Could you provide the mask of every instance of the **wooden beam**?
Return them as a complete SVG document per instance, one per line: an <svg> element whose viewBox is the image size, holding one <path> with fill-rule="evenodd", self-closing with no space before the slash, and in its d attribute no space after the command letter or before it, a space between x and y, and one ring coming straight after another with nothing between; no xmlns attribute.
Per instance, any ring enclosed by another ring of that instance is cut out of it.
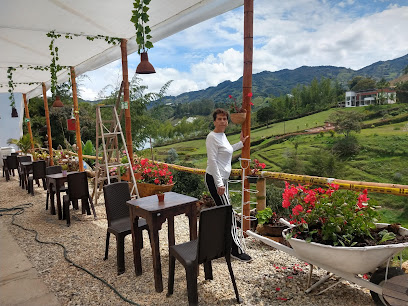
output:
<svg viewBox="0 0 408 306"><path fill-rule="evenodd" d="M46 121L47 127L48 145L49 149L48 147L50 158L50 165L52 166L54 165L53 160L52 138L51 133L51 129L49 116L49 112L47 99L46 92L46 86L44 82L42 83L43 95Z"/></svg>
<svg viewBox="0 0 408 306"><path fill-rule="evenodd" d="M79 165L79 171L84 171L83 161L82 150L82 146L80 130L79 110L78 107L77 88L75 70L71 65L70 69L71 81L72 86L73 102L75 120L76 130L76 142L78 155Z"/></svg>
<svg viewBox="0 0 408 306"><path fill-rule="evenodd" d="M246 111L246 119L242 126L242 131L244 136L250 136L246 141L242 150L242 158L250 159L250 146L251 114L251 97L250 93L252 93L252 72L253 50L253 0L244 0L244 54L243 77L243 107ZM246 204L243 208L243 216L250 216L250 205ZM244 232L250 228L250 220L244 218L243 227ZM249 203L250 199L250 194L248 191L244 191L243 198L244 196L244 203ZM242 160L242 166L248 169L248 161ZM249 190L249 184L246 178L244 184L245 190Z"/></svg>
<svg viewBox="0 0 408 306"><path fill-rule="evenodd" d="M27 122L27 126L30 137L31 149L31 154L35 153L34 152L34 144L32 132L30 120L30 118L28 106L26 95L24 92L23 97L25 109L25 115L28 120Z"/></svg>
<svg viewBox="0 0 408 306"><path fill-rule="evenodd" d="M131 164L133 165L133 147L132 143L131 124L130 104L129 91L128 71L127 52L127 40L122 38L121 42L121 46L122 68L123 77L124 93L124 101L127 106L125 110L125 126L126 144Z"/></svg>

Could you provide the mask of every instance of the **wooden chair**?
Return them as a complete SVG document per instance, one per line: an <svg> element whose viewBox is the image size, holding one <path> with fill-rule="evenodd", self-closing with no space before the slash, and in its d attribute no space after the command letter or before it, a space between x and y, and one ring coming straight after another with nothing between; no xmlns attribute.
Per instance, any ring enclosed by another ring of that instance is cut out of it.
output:
<svg viewBox="0 0 408 306"><path fill-rule="evenodd" d="M106 242L105 255L104 260L108 259L110 233L114 234L116 238L117 256L117 273L119 275L125 272L124 245L125 237L131 233L131 228L129 210L126 202L131 199L129 188L129 184L126 182L117 182L103 187L106 212L108 223ZM146 222L143 218L139 218L138 223L139 228L149 230ZM141 250L143 247L143 238L141 234L137 239L137 245Z"/></svg>
<svg viewBox="0 0 408 306"><path fill-rule="evenodd" d="M235 293L237 302L241 303L242 301L239 296L231 264L231 248L232 238L231 234L232 210L232 206L228 205L224 205L202 210L200 214L199 233L198 239L181 244L169 247L169 268L168 291L167 296L173 295L174 283L175 262L176 258L184 267L186 272L187 283L188 299L190 305L197 305L198 301L197 284L197 279L198 265L204 262L205 280L213 279L211 260L213 260L221 257L225 257Z"/></svg>

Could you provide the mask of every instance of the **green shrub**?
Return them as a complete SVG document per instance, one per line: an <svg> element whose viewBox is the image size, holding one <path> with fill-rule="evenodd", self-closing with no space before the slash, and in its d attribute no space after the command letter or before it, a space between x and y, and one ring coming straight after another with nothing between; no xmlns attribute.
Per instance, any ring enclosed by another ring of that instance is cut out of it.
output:
<svg viewBox="0 0 408 306"><path fill-rule="evenodd" d="M355 155L359 153L360 147L357 138L353 135L349 135L351 136L339 138L335 144L333 146L333 152L339 156L340 157L350 157Z"/></svg>
<svg viewBox="0 0 408 306"><path fill-rule="evenodd" d="M337 170L338 166L337 161L337 156L334 155L329 151L321 149L316 151L315 151L310 155L309 160L308 158L309 163L306 167L306 174L315 176L326 177L335 177Z"/></svg>
<svg viewBox="0 0 408 306"><path fill-rule="evenodd" d="M287 216L287 214L288 210L282 207L282 194L284 190L284 188L279 187L272 183L272 184L268 185L266 189L266 203L267 207L271 208L272 211L277 213L278 216L283 217Z"/></svg>
<svg viewBox="0 0 408 306"><path fill-rule="evenodd" d="M165 158L165 162L168 163L173 164L177 162L179 158L177 153L176 149L172 148L167 152L167 157Z"/></svg>
<svg viewBox="0 0 408 306"><path fill-rule="evenodd" d="M202 194L207 190L204 181L204 177L201 175L180 171L173 170L173 180L175 184L172 191L190 196L198 198L201 198ZM194 165L190 163L183 163L182 166L190 167L194 167Z"/></svg>

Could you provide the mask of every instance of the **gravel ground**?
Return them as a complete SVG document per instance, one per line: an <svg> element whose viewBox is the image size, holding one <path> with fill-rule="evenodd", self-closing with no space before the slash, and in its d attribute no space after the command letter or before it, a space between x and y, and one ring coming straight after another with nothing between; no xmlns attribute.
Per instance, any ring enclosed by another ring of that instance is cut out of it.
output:
<svg viewBox="0 0 408 306"><path fill-rule="evenodd" d="M154 287L151 250L147 234L144 230L144 247L142 254L143 275L136 277L133 268L132 242L130 235L126 238L125 249L126 272L118 277L116 270L116 242L112 234L108 261L103 261L107 223L102 195L96 207L98 217L95 221L92 216L81 215L80 211L71 211L71 227L66 227L66 222L45 210L46 191L35 186L35 196L33 197L20 188L17 177L11 177L11 181L7 182L1 176L0 181L0 207L8 208L25 203L32 203L33 207L26 209L25 213L16 217L16 223L35 230L39 233L39 240L58 242L65 246L70 259L103 279L118 290L124 297L141 305L188 305L184 268L177 262L176 269L174 295L166 297L168 270L168 260L167 223L164 223L160 234L160 242L164 291L160 293L155 292ZM252 238L246 238L247 251L253 258L252 263L243 263L233 259L232 265L240 295L243 300L243 305L374 305L368 290L345 281L321 295L304 294L309 266L284 252L272 248ZM46 285L57 297L62 305L123 305L127 304L102 282L73 266L64 260L62 248L54 245L40 244L34 240L34 235L11 224L11 216L1 216L2 220L25 253ZM214 281L205 281L202 266L198 279L199 303L203 305L235 305L236 302L226 263L222 258L213 262ZM180 243L188 240L188 219L184 216L177 216L175 220L176 243ZM314 268L312 278L314 282L327 273L323 270ZM323 287L333 284L336 280L330 279Z"/></svg>

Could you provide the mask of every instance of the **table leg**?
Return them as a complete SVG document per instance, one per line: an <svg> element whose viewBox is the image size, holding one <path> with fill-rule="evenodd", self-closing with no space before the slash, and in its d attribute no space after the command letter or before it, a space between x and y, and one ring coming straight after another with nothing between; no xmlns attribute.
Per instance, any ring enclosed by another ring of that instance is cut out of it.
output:
<svg viewBox="0 0 408 306"><path fill-rule="evenodd" d="M191 207L188 210L189 225L190 231L190 241L193 240L197 239L197 214L196 203L193 204L189 206Z"/></svg>
<svg viewBox="0 0 408 306"><path fill-rule="evenodd" d="M62 220L62 213L61 204L60 193L60 189L58 185L56 187L57 204L58 219L61 220Z"/></svg>
<svg viewBox="0 0 408 306"><path fill-rule="evenodd" d="M49 184L50 194L50 213L53 215L57 214L56 213L54 200L55 192L53 191L53 187L52 183Z"/></svg>
<svg viewBox="0 0 408 306"><path fill-rule="evenodd" d="M140 249L141 243L138 239L142 239L142 232L138 225L139 218L137 215L133 214L133 212L132 208L129 208L130 210L131 229L132 233L132 242L133 246L134 264L136 277L142 274L141 254L141 250Z"/></svg>
<svg viewBox="0 0 408 306"><path fill-rule="evenodd" d="M169 246L171 246L175 245L175 241L174 226L174 216L172 216L167 218L168 222L168 240Z"/></svg>
<svg viewBox="0 0 408 306"><path fill-rule="evenodd" d="M159 229L157 226L157 220L152 219L150 223L149 221L151 220L147 220L150 231L150 239L152 250L153 267L154 271L155 286L156 292L162 292L163 290L162 274L161 267L160 253L159 242Z"/></svg>

